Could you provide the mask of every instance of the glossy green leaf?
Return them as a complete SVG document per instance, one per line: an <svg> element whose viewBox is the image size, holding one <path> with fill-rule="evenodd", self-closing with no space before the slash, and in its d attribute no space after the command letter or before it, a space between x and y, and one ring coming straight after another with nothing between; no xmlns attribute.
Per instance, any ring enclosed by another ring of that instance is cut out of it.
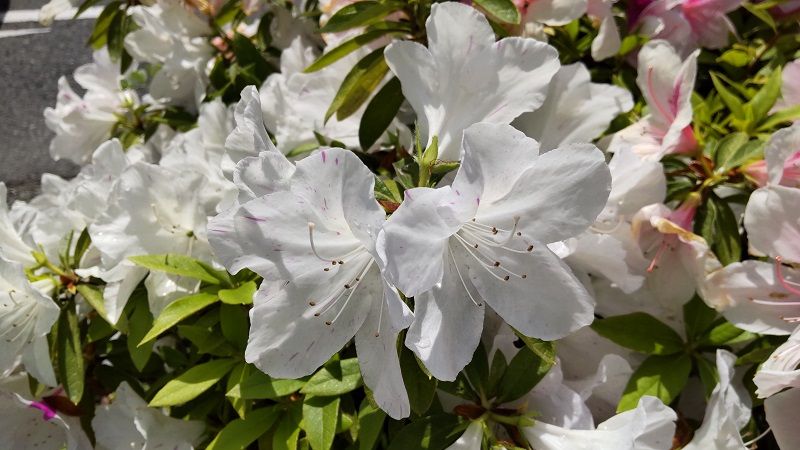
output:
<svg viewBox="0 0 800 450"><path fill-rule="evenodd" d="M354 390L362 385L363 381L361 377L360 367L356 358L329 361L319 370L312 376L301 390L303 394L318 396L331 396L343 394Z"/></svg>
<svg viewBox="0 0 800 450"><path fill-rule="evenodd" d="M253 296L257 289L256 283L252 281L244 283L237 287L232 289L222 289L218 291L219 298L224 303L232 305L238 305L253 304Z"/></svg>
<svg viewBox="0 0 800 450"><path fill-rule="evenodd" d="M521 15L515 4L510 0L475 0L475 3L500 21L511 24L519 24L521 20Z"/></svg>
<svg viewBox="0 0 800 450"><path fill-rule="evenodd" d="M556 364L555 355L555 343L546 341L539 339L525 336L518 331L514 329L516 336L535 354L549 364L552 365Z"/></svg>
<svg viewBox="0 0 800 450"><path fill-rule="evenodd" d="M82 399L84 388L84 375L85 367L81 342L81 338L74 301L69 301L67 307L63 309L58 319L57 334L57 361L59 380L71 402L76 404Z"/></svg>
<svg viewBox="0 0 800 450"><path fill-rule="evenodd" d="M309 395L303 400L303 417L304 429L309 442L313 450L329 450L333 444L339 413L340 398L336 397L324 397Z"/></svg>
<svg viewBox="0 0 800 450"><path fill-rule="evenodd" d="M716 74L712 73L711 74L712 81L720 97L736 119L741 121L746 119L745 118L744 106L740 98L730 91L723 83Z"/></svg>
<svg viewBox="0 0 800 450"><path fill-rule="evenodd" d="M165 254L163 255L145 255L128 257L128 259L138 265L151 270L160 271L176 275L190 277L212 284L220 284L220 279L208 266L190 257L177 254Z"/></svg>
<svg viewBox="0 0 800 450"><path fill-rule="evenodd" d="M326 123L335 112L338 121L342 121L357 111L369 97L372 92L376 89L389 70L383 54L384 48L382 47L370 53L355 64L345 77L325 116Z"/></svg>
<svg viewBox="0 0 800 450"><path fill-rule="evenodd" d="M726 321L710 330L699 340L702 345L715 346L722 346L731 345L755 339L758 335L738 328L729 322Z"/></svg>
<svg viewBox="0 0 800 450"><path fill-rule="evenodd" d="M498 384L495 403L505 403L513 401L525 395L539 383L553 366L543 359L527 347L522 347L508 364L508 366Z"/></svg>
<svg viewBox="0 0 800 450"><path fill-rule="evenodd" d="M403 4L398 2L388 2L362 1L347 5L338 10L325 24L320 30L320 33L330 33L343 31L354 28L370 25L380 20L398 9L402 8Z"/></svg>
<svg viewBox="0 0 800 450"><path fill-rule="evenodd" d="M401 89L401 85L399 79L395 77L388 81L376 94L368 105L361 119L359 130L359 144L363 150L371 148L384 133L396 116L405 99Z"/></svg>
<svg viewBox="0 0 800 450"><path fill-rule="evenodd" d="M711 394L718 382L718 376L715 364L701 355L694 355L694 359L698 374L703 385L706 400L710 399Z"/></svg>
<svg viewBox="0 0 800 450"><path fill-rule="evenodd" d="M485 348L480 341L479 344L474 353L471 361L464 369L465 374L472 387L478 392L481 397L485 399L488 390L489 364Z"/></svg>
<svg viewBox="0 0 800 450"><path fill-rule="evenodd" d="M346 41L335 48L320 56L317 60L304 70L304 73L312 73L330 65L363 46L385 35L395 33L402 33L405 31L398 29L378 29L380 30L369 31L358 35Z"/></svg>
<svg viewBox="0 0 800 450"><path fill-rule="evenodd" d="M151 340L142 343L141 340L148 332L152 328L153 322L153 318L146 295L138 295L128 301L134 305L128 324L129 331L126 344L131 359L138 371L143 371L152 355L152 352L155 341Z"/></svg>
<svg viewBox="0 0 800 450"><path fill-rule="evenodd" d="M385 412L380 409L374 408L370 405L369 401L366 399L362 401L358 414L358 450L372 450L375 446L380 434L387 416Z"/></svg>
<svg viewBox="0 0 800 450"><path fill-rule="evenodd" d="M226 395L231 397L247 399L277 399L289 395L298 391L305 385L310 377L305 377L298 379L274 379L268 375L260 371L256 370L240 383L229 389Z"/></svg>
<svg viewBox="0 0 800 450"><path fill-rule="evenodd" d="M692 357L685 353L668 355L651 355L635 370L626 386L617 409L618 413L636 408L641 398L646 395L654 396L662 400L664 404L668 405L676 398L688 381L692 366Z"/></svg>
<svg viewBox="0 0 800 450"><path fill-rule="evenodd" d="M237 362L233 359L216 359L193 367L188 370L176 378L170 381L160 390L156 394L149 404L150 407L171 406L182 404L194 399L209 389L221 380L233 367Z"/></svg>
<svg viewBox="0 0 800 450"><path fill-rule="evenodd" d="M389 444L388 450L406 450L410 449L431 450L444 450L455 442L463 431L460 417L452 414L441 414L422 418L407 425L397 433Z"/></svg>
<svg viewBox="0 0 800 450"><path fill-rule="evenodd" d="M780 67L776 67L770 75L767 82L753 97L748 103L752 109L755 123L761 122L765 119L777 100L781 95L780 89L782 82L782 72Z"/></svg>
<svg viewBox="0 0 800 450"><path fill-rule="evenodd" d="M717 315L716 310L707 306L699 296L695 295L690 301L683 305L684 325L686 336L689 341L693 341L702 334L710 327Z"/></svg>
<svg viewBox="0 0 800 450"><path fill-rule="evenodd" d="M141 340L140 345L145 343L154 339L186 318L198 311L216 302L219 297L215 294L203 292L178 299L168 305L155 320L151 329Z"/></svg>
<svg viewBox="0 0 800 450"><path fill-rule="evenodd" d="M684 350L684 341L673 329L646 313L638 312L629 314L594 320L591 326L593 330L602 336L624 347L647 354L662 355L677 353Z"/></svg>
<svg viewBox="0 0 800 450"><path fill-rule="evenodd" d="M239 450L244 449L269 430L275 422L280 416L280 409L276 406L272 406L251 411L244 419L240 418L230 421L217 435L212 442L208 445L207 450Z"/></svg>

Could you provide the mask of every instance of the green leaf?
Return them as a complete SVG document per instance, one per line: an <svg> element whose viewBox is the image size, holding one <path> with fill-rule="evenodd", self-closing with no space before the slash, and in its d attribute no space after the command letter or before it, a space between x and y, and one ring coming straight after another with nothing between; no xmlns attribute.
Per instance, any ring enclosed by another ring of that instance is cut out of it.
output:
<svg viewBox="0 0 800 450"><path fill-rule="evenodd" d="M403 202L403 198L397 183L393 180L384 180L376 177L375 188L374 188L376 199L399 204Z"/></svg>
<svg viewBox="0 0 800 450"><path fill-rule="evenodd" d="M230 391L236 386L241 384L241 382L248 378L250 371L250 365L244 362L240 362L233 368L228 377L226 385L226 392ZM244 418L247 414L247 409L248 403L246 399L239 398L226 395L234 410L236 411L240 418Z"/></svg>
<svg viewBox="0 0 800 450"><path fill-rule="evenodd" d="M292 379L274 379L268 375L260 371L253 371L250 375L239 384L228 390L225 396L247 399L277 399L294 393L301 389L308 382L309 377L304 377L296 380Z"/></svg>
<svg viewBox="0 0 800 450"><path fill-rule="evenodd" d="M249 330L249 318L248 311L239 305L232 305L222 304L220 310L220 322L222 333L226 340L234 346L243 353L247 345Z"/></svg>
<svg viewBox="0 0 800 450"><path fill-rule="evenodd" d="M713 362L710 361L701 355L694 355L694 359L700 379L703 385L706 400L710 399L711 394L718 382L718 376L716 368Z"/></svg>
<svg viewBox="0 0 800 450"><path fill-rule="evenodd" d="M726 321L715 327L704 334L700 341L701 345L714 346L725 346L748 341L754 339L758 336L755 334L738 328Z"/></svg>
<svg viewBox="0 0 800 450"><path fill-rule="evenodd" d="M763 159L764 149L766 145L766 141L756 140L752 140L748 142L732 151L717 151L717 157L719 166L717 170L720 172L739 167L751 161Z"/></svg>
<svg viewBox="0 0 800 450"><path fill-rule="evenodd" d="M736 159L735 154L749 141L749 137L746 133L740 132L735 132L718 141L712 153L711 157L715 164L715 169L719 172L725 172L734 167L729 164Z"/></svg>
<svg viewBox="0 0 800 450"><path fill-rule="evenodd" d="M767 116L769 112L781 94L780 90L782 82L782 72L780 67L776 67L774 71L771 73L767 82L753 97L748 103L752 108L754 120L755 123L762 122Z"/></svg>
<svg viewBox="0 0 800 450"><path fill-rule="evenodd" d="M123 12L115 15L111 20L107 32L106 45L111 61L115 62L119 61L125 48L123 44L129 20L131 20L127 14Z"/></svg>
<svg viewBox="0 0 800 450"><path fill-rule="evenodd" d="M324 397L309 395L303 399L303 416L304 430L313 450L329 450L332 446L337 424L339 413L340 398L336 397Z"/></svg>
<svg viewBox="0 0 800 450"><path fill-rule="evenodd" d="M111 323L105 310L103 289L99 286L84 284L79 284L76 288L77 290L83 297L107 323L111 324ZM121 331L127 331L126 329Z"/></svg>
<svg viewBox="0 0 800 450"><path fill-rule="evenodd" d="M271 406L249 412L246 418L238 418L228 423L217 435L212 442L208 445L207 450L239 450L245 448L256 440L270 429L280 415L280 411L277 406Z"/></svg>
<svg viewBox="0 0 800 450"><path fill-rule="evenodd" d="M502 378L504 376L507 369L507 361L502 351L495 351L491 366L489 373L489 378L487 384L487 398L494 398L497 394L497 389Z"/></svg>
<svg viewBox="0 0 800 450"><path fill-rule="evenodd" d="M363 399L358 414L358 450L372 450L380 435L387 415L384 411L372 407L367 399Z"/></svg>
<svg viewBox="0 0 800 450"><path fill-rule="evenodd" d="M597 319L592 323L591 328L600 335L624 347L643 353L658 355L663 355L676 353L684 351L684 343L682 339L673 329L646 313L638 312L625 315L616 316L603 319Z"/></svg>
<svg viewBox="0 0 800 450"><path fill-rule="evenodd" d="M359 130L359 145L365 150L371 148L384 133L396 116L405 99L401 89L401 84L398 78L394 77L385 84L376 94L368 105L361 119Z"/></svg>
<svg viewBox="0 0 800 450"><path fill-rule="evenodd" d="M410 406L412 411L419 415L423 415L427 412L431 405L435 396L438 381L434 378L424 372L416 358L415 354L405 346L401 346L399 353L400 365L404 384L409 398Z"/></svg>
<svg viewBox="0 0 800 450"><path fill-rule="evenodd" d="M117 15L126 14L119 8L123 5L123 1L113 1L106 6L95 21L93 30L87 44L93 47L93 49L97 50L106 45L108 32L111 22L115 19Z"/></svg>
<svg viewBox="0 0 800 450"><path fill-rule="evenodd" d="M83 395L84 387L84 374L85 368L81 342L81 338L74 301L70 300L59 316L57 330L57 356L59 381L66 392L68 397L73 404L78 404Z"/></svg>
<svg viewBox="0 0 800 450"><path fill-rule="evenodd" d="M156 394L149 404L150 407L172 406L185 403L197 397L206 391L222 379L233 367L237 362L233 359L216 359L191 368L176 378L170 381L160 390Z"/></svg>
<svg viewBox="0 0 800 450"><path fill-rule="evenodd" d="M758 8L758 6L749 2L745 2L741 4L746 10L765 23L773 29L773 31L777 31L777 27L775 22L770 13L763 9Z"/></svg>
<svg viewBox="0 0 800 450"><path fill-rule="evenodd" d="M402 4L394 2L385 2L381 3L373 1L363 1L350 4L339 9L325 24L320 30L320 33L329 33L338 32L358 27L366 26L375 23L398 9L402 8Z"/></svg>
<svg viewBox="0 0 800 450"><path fill-rule="evenodd" d="M383 54L385 46L372 52L360 60L348 73L344 79L325 116L325 123L335 112L338 121L342 121L357 111L370 95L378 86L389 70Z"/></svg>
<svg viewBox="0 0 800 450"><path fill-rule="evenodd" d="M169 304L159 315L154 322L151 330L144 336L139 345L141 345L154 339L189 316L214 303L219 299L216 294L202 292L197 294L181 298Z"/></svg>
<svg viewBox="0 0 800 450"><path fill-rule="evenodd" d="M547 373L553 365L535 354L528 347L523 347L519 351L512 359L509 363L498 385L495 403L507 403L522 397L535 387Z"/></svg>
<svg viewBox="0 0 800 450"><path fill-rule="evenodd" d="M717 62L723 62L729 64L734 67L738 67L738 68L747 66L751 60L751 56L748 52L741 49L731 49L724 52L721 56L717 58Z"/></svg>
<svg viewBox="0 0 800 450"><path fill-rule="evenodd" d="M472 359L468 365L464 368L464 372L473 388L477 391L481 398L486 399L488 379L489 377L489 363L485 348L480 341Z"/></svg>
<svg viewBox="0 0 800 450"><path fill-rule="evenodd" d="M742 251L741 246L741 238L739 234L739 220L733 212L727 202L711 193L704 204L697 210L695 221L695 229L708 243L712 243L712 249L720 262L724 265L740 261Z"/></svg>
<svg viewBox="0 0 800 450"><path fill-rule="evenodd" d="M770 131L775 127L781 124L789 122L800 118L800 104L784 109L782 109L767 117L765 121L760 124L758 131Z"/></svg>
<svg viewBox="0 0 800 450"><path fill-rule="evenodd" d="M74 265L80 266L81 259L91 244L91 238L88 231L88 226L81 233L76 243L74 251L72 260Z"/></svg>
<svg viewBox="0 0 800 450"><path fill-rule="evenodd" d="M399 431L393 438L389 444L388 450L406 450L410 449L431 450L444 450L455 442L463 431L461 428L461 417L451 414L441 414L422 418L409 424Z"/></svg>
<svg viewBox="0 0 800 450"><path fill-rule="evenodd" d="M298 448L298 440L301 429L300 426L302 419L302 411L298 408L302 405L297 405L298 407L293 407L288 410L278 424L273 435L272 444L272 450L294 450Z"/></svg>
<svg viewBox="0 0 800 450"><path fill-rule="evenodd" d="M692 359L687 353L668 355L651 355L634 371L625 389L621 400L616 411L619 413L636 408L641 398L646 395L655 396L662 400L664 404L669 405L679 394L688 380L692 365Z"/></svg>
<svg viewBox="0 0 800 450"><path fill-rule="evenodd" d="M253 67L253 72L259 82L263 82L267 77L271 71L270 66L258 49L249 38L239 33L234 33L232 41L233 51L237 59L237 64L241 67Z"/></svg>
<svg viewBox="0 0 800 450"><path fill-rule="evenodd" d="M511 0L475 0L475 3L500 21L511 24L519 24L521 20L521 16L518 9Z"/></svg>
<svg viewBox="0 0 800 450"><path fill-rule="evenodd" d="M705 303L696 293L693 298L683 306L684 326L687 339L692 342L706 331L713 322L717 315L716 311L705 304Z"/></svg>
<svg viewBox="0 0 800 450"><path fill-rule="evenodd" d="M253 296L257 289L256 282L250 281L232 289L221 289L218 293L220 300L224 303L231 305L244 305L253 303Z"/></svg>
<svg viewBox="0 0 800 450"><path fill-rule="evenodd" d="M81 14L91 7L98 3L101 0L86 0L79 6L74 16L73 15L73 20L78 18Z"/></svg>
<svg viewBox="0 0 800 450"><path fill-rule="evenodd" d="M362 385L363 381L361 377L360 367L356 358L349 358L351 359L329 361L309 379L300 392L304 394L318 396L331 396L343 394L354 390Z"/></svg>
<svg viewBox="0 0 800 450"><path fill-rule="evenodd" d="M526 347L527 347L546 362L551 365L556 364L555 355L555 343L541 340L536 338L528 337L522 334L518 331L512 328L517 337L522 340Z"/></svg>
<svg viewBox="0 0 800 450"><path fill-rule="evenodd" d="M176 254L166 254L162 255L145 255L128 257L128 259L138 265L146 268L152 270L160 271L176 275L189 277L201 280L211 284L220 284L220 277L212 273L217 271L215 271L203 263L187 256Z"/></svg>
<svg viewBox="0 0 800 450"><path fill-rule="evenodd" d="M306 73L312 73L330 65L363 46L385 35L395 33L405 33L400 29L378 29L380 30L369 31L358 35L350 39L319 57L319 58L302 72Z"/></svg>
<svg viewBox="0 0 800 450"><path fill-rule="evenodd" d="M141 340L148 332L151 328L153 323L153 318L146 295L139 295L136 299L132 299L134 306L128 323L129 331L127 338L126 346L129 354L134 365L139 372L142 372L150 359L155 341L151 340L142 343Z"/></svg>
<svg viewBox="0 0 800 450"><path fill-rule="evenodd" d="M745 120L744 106L741 100L727 88L715 73L710 73L714 85L721 99L736 118L741 121Z"/></svg>

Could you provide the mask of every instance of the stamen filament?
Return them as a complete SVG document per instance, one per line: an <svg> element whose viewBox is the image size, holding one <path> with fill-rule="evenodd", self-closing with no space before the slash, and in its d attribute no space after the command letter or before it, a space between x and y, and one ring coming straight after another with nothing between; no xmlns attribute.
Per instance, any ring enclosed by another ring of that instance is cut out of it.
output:
<svg viewBox="0 0 800 450"><path fill-rule="evenodd" d="M497 268L517 277L523 278L521 275L509 270L500 264L499 261L495 261L487 255L480 250L479 248L475 249L479 254L488 260L494 262L491 264L486 264L482 261L473 253L468 241L464 240L464 238L456 234L456 238L460 240L470 254L478 260L481 264L485 264L485 267L490 270L493 268Z"/></svg>
<svg viewBox="0 0 800 450"><path fill-rule="evenodd" d="M452 252L448 244L448 252L452 260L457 273L469 297L474 304L479 307L483 306L481 302L477 302L470 291L461 273L457 263Z"/></svg>
<svg viewBox="0 0 800 450"><path fill-rule="evenodd" d="M783 259L780 255L775 258L776 264L776 275L779 281L785 289L795 294L800 295L800 290L791 286L791 284L797 284L787 281L782 275L781 266L782 268Z"/></svg>
<svg viewBox="0 0 800 450"><path fill-rule="evenodd" d="M344 255L336 258L326 258L321 256L318 252L315 245L313 235L313 231L315 226L314 222L308 222L309 235L309 239L312 252L316 257L322 261L326 262L330 262L334 264L343 264L345 259L346 259L354 254L364 250L364 248L360 246Z"/></svg>
<svg viewBox="0 0 800 450"><path fill-rule="evenodd" d="M360 275L355 278L355 283L347 289L350 289L350 293L342 306L339 311L334 318L326 323L328 325L332 325L339 318L342 313L346 308L360 283L362 278L364 277L366 273L371 267L374 261L375 260L371 260L360 274Z"/></svg>
<svg viewBox="0 0 800 450"><path fill-rule="evenodd" d="M658 251L647 270L648 273L652 273L656 267L656 265L658 260L661 256L667 246L667 241L665 238L662 242L661 246Z"/></svg>

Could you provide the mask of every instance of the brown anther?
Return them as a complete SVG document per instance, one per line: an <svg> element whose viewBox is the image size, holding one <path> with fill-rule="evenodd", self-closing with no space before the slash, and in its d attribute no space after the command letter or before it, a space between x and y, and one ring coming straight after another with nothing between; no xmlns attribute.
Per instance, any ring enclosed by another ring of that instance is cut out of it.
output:
<svg viewBox="0 0 800 450"><path fill-rule="evenodd" d="M315 313L314 315L315 317L319 317L320 315L320 313Z"/></svg>
<svg viewBox="0 0 800 450"><path fill-rule="evenodd" d="M521 232L517 232L516 235L518 236L522 236L522 233Z"/></svg>
<svg viewBox="0 0 800 450"><path fill-rule="evenodd" d="M324 323L327 325L331 325L332 323L333 322L329 320Z"/></svg>
<svg viewBox="0 0 800 450"><path fill-rule="evenodd" d="M338 261L338 264L343 265L344 263L344 261Z"/></svg>
<svg viewBox="0 0 800 450"><path fill-rule="evenodd" d="M334 266L338 263L336 261L333 261L331 262Z"/></svg>
<svg viewBox="0 0 800 450"><path fill-rule="evenodd" d="M522 279L526 279L527 277L527 275L526 274L522 274L521 277Z"/></svg>
<svg viewBox="0 0 800 450"><path fill-rule="evenodd" d="M345 289L350 289L351 286L348 284L346 284L344 285Z"/></svg>
<svg viewBox="0 0 800 450"><path fill-rule="evenodd" d="M532 251L534 247L532 246L534 245L529 245L527 249L528 252Z"/></svg>
<svg viewBox="0 0 800 450"><path fill-rule="evenodd" d="M493 265L494 267L498 267L500 266L500 262L499 261L495 261Z"/></svg>
<svg viewBox="0 0 800 450"><path fill-rule="evenodd" d="M316 306L316 303L312 301L313 302L309 302L309 305L312 306Z"/></svg>
<svg viewBox="0 0 800 450"><path fill-rule="evenodd" d="M492 230L492 234L496 235L498 232L497 228L495 227L493 227Z"/></svg>
<svg viewBox="0 0 800 450"><path fill-rule="evenodd" d="M331 270L329 269L331 268L327 268L327 267L322 270L327 271Z"/></svg>
<svg viewBox="0 0 800 450"><path fill-rule="evenodd" d="M509 281L510 277L511 276L506 276L502 279L505 281Z"/></svg>
<svg viewBox="0 0 800 450"><path fill-rule="evenodd" d="M381 333L378 332L374 333L375 338L376 337L378 337L381 335L379 334Z"/></svg>
<svg viewBox="0 0 800 450"><path fill-rule="evenodd" d="M478 243L474 244L474 248L478 248L478 244L476 244Z"/></svg>

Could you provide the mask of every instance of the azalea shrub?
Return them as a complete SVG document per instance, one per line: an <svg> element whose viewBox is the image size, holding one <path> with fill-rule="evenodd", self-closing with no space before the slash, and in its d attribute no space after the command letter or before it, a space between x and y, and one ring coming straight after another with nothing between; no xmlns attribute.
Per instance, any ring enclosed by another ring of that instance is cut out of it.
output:
<svg viewBox="0 0 800 450"><path fill-rule="evenodd" d="M0 448L79 449L601 449L797 449L800 434L800 154L800 2L723 0L481 0L456 2L424 0L126 0L53 0L41 10L43 23L72 6L77 17L92 7L101 10L88 43L95 60L58 81L58 98L44 113L52 138L50 154L82 166L72 180L46 174L36 198L7 205L5 184L0 183Z"/></svg>

